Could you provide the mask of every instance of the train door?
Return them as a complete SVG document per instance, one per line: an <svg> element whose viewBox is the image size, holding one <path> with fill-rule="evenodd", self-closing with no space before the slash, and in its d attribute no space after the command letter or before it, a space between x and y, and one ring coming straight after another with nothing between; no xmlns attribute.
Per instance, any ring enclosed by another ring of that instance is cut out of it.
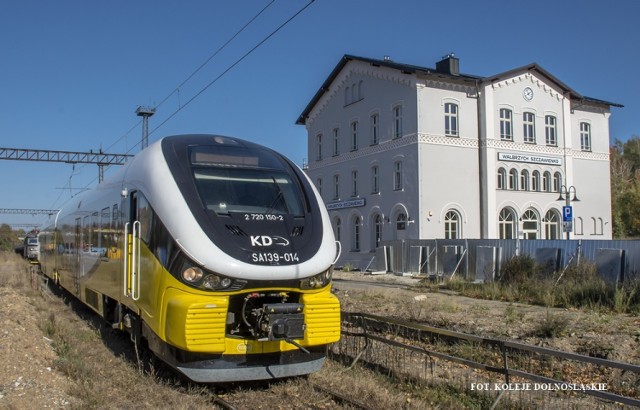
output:
<svg viewBox="0 0 640 410"><path fill-rule="evenodd" d="M137 217L138 201L138 191L132 191L129 196L127 217L124 228L124 247L123 251L124 257L124 267L123 289L124 297L136 301L140 299L140 223Z"/></svg>

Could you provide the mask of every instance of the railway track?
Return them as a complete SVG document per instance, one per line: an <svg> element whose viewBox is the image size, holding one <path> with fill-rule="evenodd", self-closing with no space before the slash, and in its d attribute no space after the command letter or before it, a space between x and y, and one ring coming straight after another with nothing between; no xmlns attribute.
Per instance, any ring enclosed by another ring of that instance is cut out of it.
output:
<svg viewBox="0 0 640 410"><path fill-rule="evenodd" d="M433 380L445 374L451 375L471 390L490 391L500 400L504 391L529 391L531 395L538 393L568 395L585 398L586 402L593 399L597 403L615 403L640 407L640 366L504 340L482 337L370 314L343 312L343 338L332 351L339 356L352 358L353 362L362 361L394 376L425 380ZM545 399L552 405L554 399Z"/></svg>

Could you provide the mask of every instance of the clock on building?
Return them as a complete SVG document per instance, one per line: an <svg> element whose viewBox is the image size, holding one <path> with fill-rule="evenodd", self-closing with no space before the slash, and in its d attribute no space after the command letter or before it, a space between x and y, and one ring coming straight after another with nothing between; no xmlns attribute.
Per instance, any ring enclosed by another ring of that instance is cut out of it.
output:
<svg viewBox="0 0 640 410"><path fill-rule="evenodd" d="M533 89L529 87L525 87L523 91L523 96L525 100L530 101L533 99L534 95Z"/></svg>

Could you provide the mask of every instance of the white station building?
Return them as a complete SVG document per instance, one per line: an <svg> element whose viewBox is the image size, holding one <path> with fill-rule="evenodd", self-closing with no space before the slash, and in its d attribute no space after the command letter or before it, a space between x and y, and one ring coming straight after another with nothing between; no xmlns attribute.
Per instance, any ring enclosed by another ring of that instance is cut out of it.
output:
<svg viewBox="0 0 640 410"><path fill-rule="evenodd" d="M308 160L305 169L324 199L336 234L342 245L343 259L364 259L381 241L403 239L612 239L609 159L609 120L611 109L622 105L581 95L535 63L488 77L460 74L458 58L448 55L431 68L398 63L386 57L381 60L344 55L297 120L308 131Z"/></svg>

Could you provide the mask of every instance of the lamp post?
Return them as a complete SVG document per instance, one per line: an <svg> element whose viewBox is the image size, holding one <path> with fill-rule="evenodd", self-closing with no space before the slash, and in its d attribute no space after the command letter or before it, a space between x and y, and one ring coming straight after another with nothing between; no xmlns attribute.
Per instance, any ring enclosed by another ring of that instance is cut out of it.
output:
<svg viewBox="0 0 640 410"><path fill-rule="evenodd" d="M560 189L560 194L557 200L560 201L565 201L565 205L563 208L563 229L566 234L566 239L569 240L570 238L570 233L573 229L573 211L571 205L571 201L576 202L580 201L577 197L576 192L576 188L572 186L567 187L566 185L562 185ZM573 193L573 197L571 200L571 193Z"/></svg>

